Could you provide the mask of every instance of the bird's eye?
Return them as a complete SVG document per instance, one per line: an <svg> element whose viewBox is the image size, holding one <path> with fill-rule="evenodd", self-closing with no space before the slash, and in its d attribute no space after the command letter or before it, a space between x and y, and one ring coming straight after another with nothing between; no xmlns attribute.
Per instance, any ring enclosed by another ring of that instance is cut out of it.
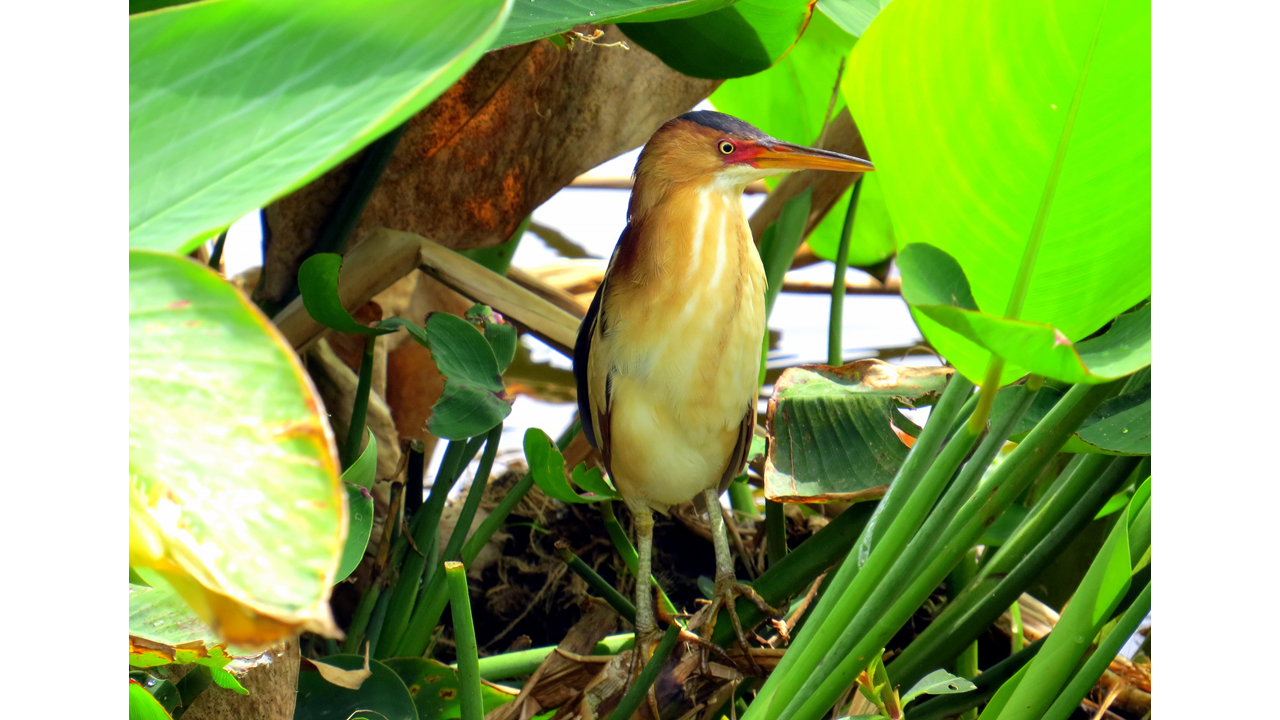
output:
<svg viewBox="0 0 1280 720"><path fill-rule="evenodd" d="M733 153L735 149L733 144L727 141L722 141L719 145L719 149L723 154L728 155Z"/></svg>

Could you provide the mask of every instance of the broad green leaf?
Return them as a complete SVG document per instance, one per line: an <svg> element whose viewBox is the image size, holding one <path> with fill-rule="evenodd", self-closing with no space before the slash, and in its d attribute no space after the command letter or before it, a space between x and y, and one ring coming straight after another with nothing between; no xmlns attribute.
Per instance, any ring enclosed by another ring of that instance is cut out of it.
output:
<svg viewBox="0 0 1280 720"><path fill-rule="evenodd" d="M1113 455L1149 455L1151 451L1151 385L1148 381L1101 404L1086 420L1060 451L1071 453L1097 453ZM1020 442L1063 396L1064 391L1044 386L1015 428L1009 440ZM993 407L993 417L998 416L1007 410L1020 388L1002 388Z"/></svg>
<svg viewBox="0 0 1280 720"><path fill-rule="evenodd" d="M976 363L979 356L995 353L1010 360L1014 377L1030 371L1070 383L1101 383L1128 375L1150 364L1150 304L1120 316L1109 330L1101 336L1074 344L1056 328L1047 324L1005 319L976 310L969 283L958 262L943 249L923 243L913 243L902 248L898 261L903 277L902 293L923 331L929 319L957 337L962 337L977 354L971 359Z"/></svg>
<svg viewBox="0 0 1280 720"><path fill-rule="evenodd" d="M505 391L493 349L482 333L464 319L447 313L435 312L428 316L425 331L405 323L412 337L432 351L432 356L445 380L444 392L433 407L427 426L435 436L452 440L463 440L484 434L508 416L511 410L511 401Z"/></svg>
<svg viewBox="0 0 1280 720"><path fill-rule="evenodd" d="M346 532L347 518L331 429L321 416L321 403L296 356L274 326L229 283L201 263L170 255L136 250L130 252L129 324L130 565L158 569L224 641L256 648L303 629L336 634L327 602Z"/></svg>
<svg viewBox="0 0 1280 720"><path fill-rule="evenodd" d="M925 337L965 376L980 382L993 349L1008 360L1002 383L1030 370L1078 378L1069 343L1079 341L1150 294L1150 4L1136 1L986 0L970 3L916 0L888 5L860 39L851 56L843 90L877 167L898 244L929 243L951 254L967 274L981 317L949 309L913 313ZM1019 325L1003 322L1029 241L1038 241Z"/></svg>
<svg viewBox="0 0 1280 720"><path fill-rule="evenodd" d="M420 718L438 720L451 720L462 717L459 697L460 687L456 669L434 660L421 658L396 658L383 661L406 685ZM481 691L483 709L486 714L498 707L515 699L519 692L481 680Z"/></svg>
<svg viewBox="0 0 1280 720"><path fill-rule="evenodd" d="M1041 718L1061 689L1070 679L1097 634L1128 590L1135 561L1149 545L1149 511L1150 483L1148 479L1137 491L1111 532L1042 648L1026 667L1024 676L997 715L985 712L982 717L1003 720L1031 720Z"/></svg>
<svg viewBox="0 0 1280 720"><path fill-rule="evenodd" d="M620 495L604 480L599 470L595 468L586 469L583 462L573 470L574 483L594 494L587 496L579 495L570 485L566 476L563 456L545 432L536 428L530 428L525 433L523 444L527 464L536 484L547 495L563 502L578 503L588 503L611 499L620 499Z"/></svg>
<svg viewBox="0 0 1280 720"><path fill-rule="evenodd" d="M818 9L853 37L860 37L873 20L885 6L889 4L890 0L818 0Z"/></svg>
<svg viewBox="0 0 1280 720"><path fill-rule="evenodd" d="M766 499L796 502L816 502L858 499L864 491L891 482L910 449L893 429L898 406L936 395L944 388L951 370L937 367L898 367L876 360L862 360L837 368L819 365L802 366L785 371L775 384L774 397L770 402L768 425L771 441L764 474Z"/></svg>
<svg viewBox="0 0 1280 720"><path fill-rule="evenodd" d="M135 680L129 679L129 720L170 720L171 716L150 692Z"/></svg>
<svg viewBox="0 0 1280 720"><path fill-rule="evenodd" d="M466 319L479 328L493 350L498 364L499 372L505 372L515 355L518 338L515 328L505 321L503 317L487 306L480 304L476 304L466 312Z"/></svg>
<svg viewBox="0 0 1280 720"><path fill-rule="evenodd" d="M873 172L864 175L861 180L862 185L855 214L855 221L852 229L848 254L848 262L851 267L867 267L875 265L891 257L895 252L896 240L885 202L882 185L877 173ZM808 244L817 256L826 260L834 261L838 253L840 237L853 190L851 187L836 201L828 215L816 226L807 239Z"/></svg>
<svg viewBox="0 0 1280 720"><path fill-rule="evenodd" d="M369 0L353 3L342 0L211 0L130 16L130 247L185 252L245 214L305 184L412 116L461 76L491 45L506 19L512 0L463 0L429 3L412 0Z"/></svg>
<svg viewBox="0 0 1280 720"><path fill-rule="evenodd" d="M348 533L339 567L335 577L335 584L343 581L352 573L364 556L370 537L374 516L374 503L371 493L376 473L377 445L375 436L370 431L368 442L364 450L356 460L342 475L347 495L349 523Z"/></svg>
<svg viewBox="0 0 1280 720"><path fill-rule="evenodd" d="M157 584L153 587L129 585L129 665L136 667L152 667L161 665L197 663L211 667L223 667L236 657L248 655L229 648L218 639L215 632L192 611L190 607L172 587L162 579L152 578Z"/></svg>
<svg viewBox="0 0 1280 720"><path fill-rule="evenodd" d="M340 269L343 260L341 255L334 253L320 253L307 258L298 269L298 285L307 313L319 323L339 332L368 335L380 335L393 332L394 328L371 327L356 321L343 306L338 293Z"/></svg>
<svg viewBox="0 0 1280 720"><path fill-rule="evenodd" d="M970 681L964 678L955 676L942 669L937 669L927 675L913 685L902 697L901 702L905 705L917 697L927 694L932 695L952 694L972 691L977 687Z"/></svg>
<svg viewBox="0 0 1280 720"><path fill-rule="evenodd" d="M294 720L353 720L361 717L382 720L418 720L419 715L408 689L399 676L381 661L369 659L369 667L372 674L362 682L358 691L331 684L312 668L304 667L299 676ZM352 654L340 654L321 658L321 662L346 670L357 670L364 667L365 657Z"/></svg>
<svg viewBox="0 0 1280 720"><path fill-rule="evenodd" d="M249 691L241 685L238 678L233 674L222 668L211 667L209 672L214 683L222 688L227 689L242 695L248 695Z"/></svg>
<svg viewBox="0 0 1280 720"><path fill-rule="evenodd" d="M508 20L493 43L493 48L507 47L570 31L576 26L588 23L600 25L622 21L633 22L650 22L682 17L690 17L720 9L732 4L735 0L521 0L514 3Z"/></svg>
<svg viewBox="0 0 1280 720"><path fill-rule="evenodd" d="M750 75L767 69L790 50L804 31L812 12L811 0L738 0L730 6L698 16L652 22L619 24L626 35L674 69L693 77L722 79Z"/></svg>
<svg viewBox="0 0 1280 720"><path fill-rule="evenodd" d="M774 137L803 144L812 144L822 131L829 107L833 118L846 105L836 86L840 65L857 40L821 13L814 13L800 40L781 60L763 72L726 81L708 99L718 110L744 119ZM864 177L857 218L851 238L849 261L854 267L873 265L893 255L894 241L879 181L873 173ZM851 188L807 238L809 245L819 257L830 260L835 258ZM776 187L779 177L765 178L771 188Z"/></svg>

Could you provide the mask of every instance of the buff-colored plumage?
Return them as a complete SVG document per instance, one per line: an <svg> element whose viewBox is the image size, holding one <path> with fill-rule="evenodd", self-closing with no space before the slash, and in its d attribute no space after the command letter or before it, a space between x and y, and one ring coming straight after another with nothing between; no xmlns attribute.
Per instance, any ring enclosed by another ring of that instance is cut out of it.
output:
<svg viewBox="0 0 1280 720"><path fill-rule="evenodd" d="M781 142L740 121L719 113L695 112L674 119L655 132L640 156L625 229L578 337L574 359L583 429L602 455L611 479L635 517L640 578L650 575L652 510L662 511L700 496L707 502L716 552L716 590L709 617L724 603L741 643L746 644L731 598L738 593L752 597L754 592L736 581L717 496L744 467L754 427L765 320L765 274L740 200L744 187L755 179L804 167L851 171L871 170L867 161ZM637 635L650 642L656 632L650 595L641 589L637 596Z"/></svg>

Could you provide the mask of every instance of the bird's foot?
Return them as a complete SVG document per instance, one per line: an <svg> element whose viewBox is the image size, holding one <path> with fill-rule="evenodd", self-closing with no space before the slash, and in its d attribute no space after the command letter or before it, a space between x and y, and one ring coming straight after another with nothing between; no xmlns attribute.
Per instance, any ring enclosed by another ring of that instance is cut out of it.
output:
<svg viewBox="0 0 1280 720"><path fill-rule="evenodd" d="M628 692L641 675L661 640L661 635L653 625L646 628L637 627L634 637L630 668L623 692ZM654 717L659 717L656 695L652 684L646 694L646 700Z"/></svg>
<svg viewBox="0 0 1280 720"><path fill-rule="evenodd" d="M703 626L702 635L709 642L714 631L720 608L723 607L727 612L734 629L737 644L743 653L752 675L760 675L764 673L751 654L750 647L736 608L736 597L741 596L746 598L751 602L765 615L771 617L780 617L782 613L768 604L753 588L738 581L735 576L717 574L712 599L709 607L705 610L707 618Z"/></svg>

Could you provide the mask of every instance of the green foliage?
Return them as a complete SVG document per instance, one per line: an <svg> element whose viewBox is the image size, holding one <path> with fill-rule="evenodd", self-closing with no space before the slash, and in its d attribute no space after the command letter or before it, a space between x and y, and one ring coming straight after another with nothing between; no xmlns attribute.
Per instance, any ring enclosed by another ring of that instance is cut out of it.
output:
<svg viewBox="0 0 1280 720"><path fill-rule="evenodd" d="M894 429L911 423L896 409L903 404L937 397L945 386L951 370L944 368L896 368L877 360L864 360L841 367L801 366L786 370L776 383L769 429L774 439L765 468L765 496L773 501L782 497L794 501L835 500L892 481L909 451Z"/></svg>
<svg viewBox="0 0 1280 720"><path fill-rule="evenodd" d="M819 0L818 5L819 10L852 36L859 37L864 33L866 29L883 8L889 4L890 0Z"/></svg>
<svg viewBox="0 0 1280 720"><path fill-rule="evenodd" d="M579 495L570 485L564 470L564 458L545 432L531 427L524 435L524 450L530 473L538 487L549 496L563 502L578 503L589 503L621 498L619 494L603 477L597 468L587 468L583 462L573 469L573 483L592 494L588 496Z"/></svg>
<svg viewBox="0 0 1280 720"><path fill-rule="evenodd" d="M933 671L917 682L903 695L902 700L904 705L924 694L934 695L953 694L973 691L977 687L967 679L954 676L941 668Z"/></svg>
<svg viewBox="0 0 1280 720"><path fill-rule="evenodd" d="M1150 294L1150 6L1140 2L1073 2L990 0L978 4L925 0L889 5L860 40L851 57L843 90L877 167L899 243L928 243L953 255L968 277L980 313L912 311L923 333L940 352L971 380L982 378L992 349L1007 359L1002 384L1031 370L1075 381L1063 358L1071 346ZM1027 321L1017 327L1001 318Z"/></svg>
<svg viewBox="0 0 1280 720"><path fill-rule="evenodd" d="M355 691L328 682L312 668L299 673L297 699L294 714L294 720L350 720L363 717L390 720L416 720L420 717L407 687L397 674L379 660L368 660L371 675ZM366 660L362 655L340 654L319 658L321 662L346 670L358 670L364 667Z"/></svg>
<svg viewBox="0 0 1280 720"><path fill-rule="evenodd" d="M347 495L349 524L348 533L338 571L335 576L335 584L344 580L353 572L363 557L369 541L374 518L374 503L371 493L375 478L377 458L377 440L370 432L367 446L360 456L342 475Z"/></svg>
<svg viewBox="0 0 1280 720"><path fill-rule="evenodd" d="M587 23L601 25L618 22L642 23L694 16L720 9L732 4L735 0L539 0L535 2L518 2L513 4L510 16L493 44L494 48L510 46L570 31L575 27Z"/></svg>
<svg viewBox="0 0 1280 720"><path fill-rule="evenodd" d="M741 77L766 70L790 50L804 31L812 12L811 0L737 0L729 6L701 15L657 22L631 23L619 25L626 35L674 69L691 76L716 79Z"/></svg>
<svg viewBox="0 0 1280 720"><path fill-rule="evenodd" d="M176 591L161 579L152 578L157 582L153 587L129 585L129 633L131 640L129 664L134 667L155 667L161 665L195 663L206 666L220 668L231 662L235 654L222 644L212 629L196 615Z"/></svg>
<svg viewBox="0 0 1280 720"><path fill-rule="evenodd" d="M392 658L382 663L397 674L407 687L420 718L428 718L442 720L453 720L461 717L459 698L459 683L457 670L437 661L423 658ZM516 697L508 690L487 683L480 686L485 714L512 700Z"/></svg>
<svg viewBox="0 0 1280 720"><path fill-rule="evenodd" d="M1131 381L1121 393L1103 403L1085 422L1063 448L1063 452L1129 455L1148 455L1151 451L1151 395L1150 370L1146 370L1132 376L1141 380L1136 383ZM1010 439L1016 442L1021 440L1064 393L1058 389L1045 387L1019 423ZM1017 388L1004 388L996 398L993 415L1001 415Z"/></svg>
<svg viewBox="0 0 1280 720"><path fill-rule="evenodd" d="M343 260L341 255L334 253L319 253L308 258L300 265L298 276L298 285L305 306L309 315L318 322L338 332L374 336L393 332L395 327L373 327L357 322L344 308L338 292L340 271Z"/></svg>
<svg viewBox="0 0 1280 720"><path fill-rule="evenodd" d="M512 0L475 0L425 4L411 0L371 0L354 4L340 0L286 0L264 3L253 0L224 0L189 4L130 17L130 247L185 252L245 214L306 183L409 118L450 85L489 48L506 19Z"/></svg>
<svg viewBox="0 0 1280 720"><path fill-rule="evenodd" d="M129 720L170 720L170 716L160 701L145 688L135 680L129 679Z"/></svg>
<svg viewBox="0 0 1280 720"><path fill-rule="evenodd" d="M434 406L427 427L437 437L457 440L483 435L511 413L511 400L506 394L494 348L480 331L465 320L447 313L435 312L428 316L424 333L411 333L414 338L430 349L445 383L443 394Z"/></svg>
<svg viewBox="0 0 1280 720"><path fill-rule="evenodd" d="M329 624L327 600L346 532L346 510L329 428L319 415L320 405L302 368L276 329L226 281L199 263L169 255L137 250L130 252L130 427L131 565L160 569L208 621L214 613L204 593L214 592L280 622ZM229 640L252 644L277 632L254 624Z"/></svg>

